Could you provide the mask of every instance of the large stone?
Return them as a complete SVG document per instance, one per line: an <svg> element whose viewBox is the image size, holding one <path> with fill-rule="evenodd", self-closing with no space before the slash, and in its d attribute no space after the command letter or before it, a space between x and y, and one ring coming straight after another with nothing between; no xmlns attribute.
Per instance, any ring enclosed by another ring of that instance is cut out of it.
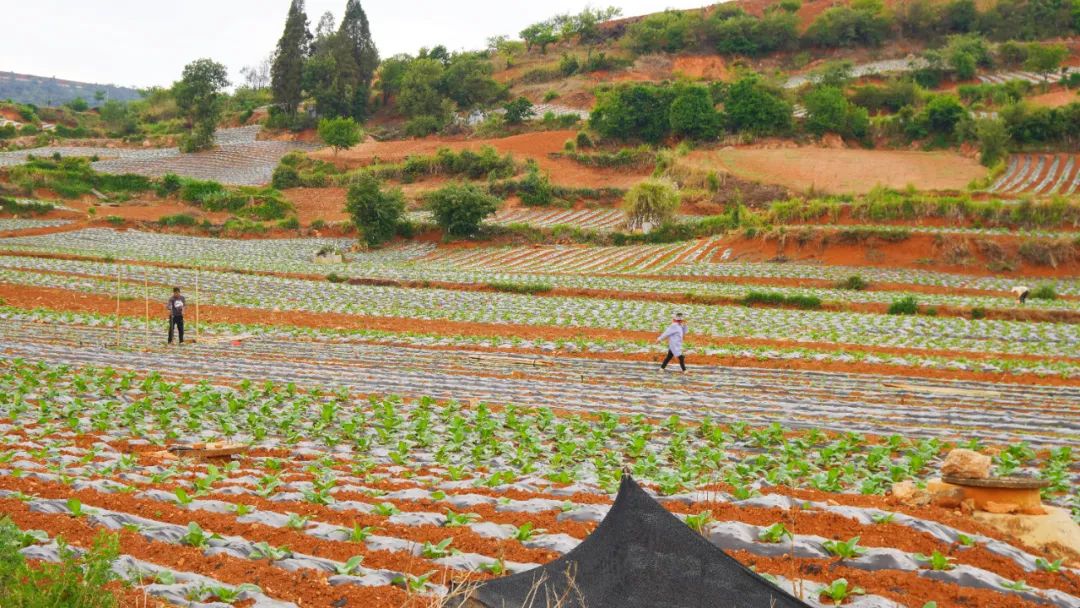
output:
<svg viewBox="0 0 1080 608"><path fill-rule="evenodd" d="M977 511L974 516L977 521L991 526L1008 535L1013 536L1034 549L1045 552L1052 559L1062 558L1069 567L1080 567L1080 525L1073 521L1069 510L1053 507L1045 507L1047 514L1039 516L1026 515L998 514Z"/></svg>
<svg viewBox="0 0 1080 608"><path fill-rule="evenodd" d="M941 469L944 476L972 479L985 479L990 477L991 458L972 450L958 448L950 451L946 457Z"/></svg>

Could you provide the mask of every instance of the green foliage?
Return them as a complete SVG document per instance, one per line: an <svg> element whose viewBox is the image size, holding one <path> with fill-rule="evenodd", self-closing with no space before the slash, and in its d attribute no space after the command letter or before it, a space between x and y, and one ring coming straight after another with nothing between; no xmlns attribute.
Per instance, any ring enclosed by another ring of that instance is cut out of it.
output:
<svg viewBox="0 0 1080 608"><path fill-rule="evenodd" d="M721 128L721 116L715 109L712 97L708 89L700 85L689 85L680 88L670 106L668 113L671 133L677 136L700 140L708 140L716 138Z"/></svg>
<svg viewBox="0 0 1080 608"><path fill-rule="evenodd" d="M12 608L42 608L50 606L63 606L67 608L114 608L117 604L116 596L106 586L114 577L111 569L112 563L119 555L119 543L116 536L101 532L94 539L91 549L81 556L60 541L60 563L40 562L31 566L18 551L27 544L27 536L8 519L4 518L0 520L0 605Z"/></svg>
<svg viewBox="0 0 1080 608"><path fill-rule="evenodd" d="M840 289L853 290L859 291L867 289L869 286L869 282L864 279L861 275L852 275L837 283L836 287Z"/></svg>
<svg viewBox="0 0 1080 608"><path fill-rule="evenodd" d="M158 219L157 223L162 226L167 227L192 227L197 225L198 221L196 217L192 215L184 213L164 216Z"/></svg>
<svg viewBox="0 0 1080 608"><path fill-rule="evenodd" d="M520 97L504 105L506 113L506 119L509 124L516 125L521 123L535 115L531 101L524 97Z"/></svg>
<svg viewBox="0 0 1080 608"><path fill-rule="evenodd" d="M847 541L831 540L827 540L822 543L823 548L829 553L842 559L853 559L858 557L867 552L865 548L858 546L860 536L855 536Z"/></svg>
<svg viewBox="0 0 1080 608"><path fill-rule="evenodd" d="M867 85L854 87L849 98L851 102L866 109L871 112L886 111L894 113L906 106L913 106L918 102L919 88L910 78L896 79L888 79L883 85Z"/></svg>
<svg viewBox="0 0 1080 608"><path fill-rule="evenodd" d="M348 190L346 208L347 212L369 246L374 247L380 245L393 238L402 219L405 207L404 197L400 190L383 190L379 181L376 177L367 173L363 173L355 177Z"/></svg>
<svg viewBox="0 0 1080 608"><path fill-rule="evenodd" d="M1080 101L1056 108L1033 107L1020 103L1003 108L1000 114L1013 141L1020 145L1041 144L1061 144L1070 146L1080 142Z"/></svg>
<svg viewBox="0 0 1080 608"><path fill-rule="evenodd" d="M914 315L918 314L918 306L917 301L914 296L905 296L905 297L893 300L888 309L888 314L893 315Z"/></svg>
<svg viewBox="0 0 1080 608"><path fill-rule="evenodd" d="M630 26L627 33L626 44L633 51L640 54L662 52L675 53L695 45L697 35L701 28L701 16L685 11L667 10L661 13L652 14Z"/></svg>
<svg viewBox="0 0 1080 608"><path fill-rule="evenodd" d="M741 302L745 305L751 305L758 304L774 306L789 306L806 310L813 310L820 309L822 304L821 299L815 296L799 295L788 295L778 292L765 292L753 290L742 298Z"/></svg>
<svg viewBox="0 0 1080 608"><path fill-rule="evenodd" d="M837 47L880 46L889 34L890 21L877 11L842 6L827 9L814 20L804 35L804 39L811 44L821 47Z"/></svg>
<svg viewBox="0 0 1080 608"><path fill-rule="evenodd" d="M867 134L869 127L869 118L866 109L855 106L849 102L840 89L832 86L817 86L804 94L803 101L807 111L805 127L810 133L820 136L826 133L835 133L845 137L861 138Z"/></svg>
<svg viewBox="0 0 1080 608"><path fill-rule="evenodd" d="M360 141L362 134L360 127L352 117L343 117L339 118L327 118L320 120L318 128L319 137L328 145L334 148L336 154L339 150L351 148Z"/></svg>
<svg viewBox="0 0 1080 608"><path fill-rule="evenodd" d="M758 537L762 541L768 543L780 543L786 538L793 538L792 534L781 521L761 530Z"/></svg>
<svg viewBox="0 0 1080 608"><path fill-rule="evenodd" d="M821 587L818 591L819 596L824 596L833 601L834 605L839 606L851 595L861 595L866 592L861 588L856 586L849 586L847 579L841 578L833 581L827 586Z"/></svg>
<svg viewBox="0 0 1080 608"><path fill-rule="evenodd" d="M63 157L58 160L39 158L30 156L25 164L9 168L8 173L10 181L20 186L29 194L35 189L51 189L64 198L76 198L93 193L94 189L108 196L123 196L153 190L153 182L145 176L130 174L103 174L92 170L90 159L81 157Z"/></svg>
<svg viewBox="0 0 1080 608"><path fill-rule="evenodd" d="M10 198L0 196L0 213L16 215L43 215L55 209L54 204L41 201L27 201L23 202Z"/></svg>
<svg viewBox="0 0 1080 608"><path fill-rule="evenodd" d="M925 563L929 566L931 570L942 571L953 569L955 565L951 563L955 558L947 556L935 550L932 555L928 556L921 553L914 554L914 557L917 561Z"/></svg>
<svg viewBox="0 0 1080 608"><path fill-rule="evenodd" d="M66 103L65 105L72 110L76 112L86 112L89 108L89 104L81 97L77 97L72 100Z"/></svg>
<svg viewBox="0 0 1080 608"><path fill-rule="evenodd" d="M526 174L518 183L517 192L523 204L530 206L541 206L550 204L554 199L554 189L547 174L542 174L535 166L531 166L529 170Z"/></svg>
<svg viewBox="0 0 1080 608"><path fill-rule="evenodd" d="M669 110L674 97L673 88L644 84L620 85L599 93L590 117L590 127L605 138L624 140L639 139L651 143L655 143L666 137L670 130Z"/></svg>
<svg viewBox="0 0 1080 608"><path fill-rule="evenodd" d="M191 125L191 131L181 144L182 151L191 152L208 148L213 145L213 135L223 109L223 99L222 90L229 85L227 67L209 59L199 59L185 66L181 80L173 85L173 94L178 108L187 118Z"/></svg>
<svg viewBox="0 0 1080 608"><path fill-rule="evenodd" d="M307 57L310 43L307 15L304 11L304 0L292 0L283 33L277 44L271 71L271 87L274 102L287 117L295 116L303 97L303 75L305 58Z"/></svg>
<svg viewBox="0 0 1080 608"><path fill-rule="evenodd" d="M228 188L216 182L181 178L180 198L193 203L208 211L217 212L223 211L233 213L243 218L265 221L283 219L294 210L293 205L277 190L273 188L245 187Z"/></svg>
<svg viewBox="0 0 1080 608"><path fill-rule="evenodd" d="M501 203L498 199L475 185L462 183L452 183L425 196L425 202L434 215L437 224L451 237L467 237L475 234L484 218L495 213Z"/></svg>
<svg viewBox="0 0 1080 608"><path fill-rule="evenodd" d="M550 283L519 283L507 281L494 281L485 284L490 288L500 292L533 295L552 291L553 287Z"/></svg>
<svg viewBox="0 0 1080 608"><path fill-rule="evenodd" d="M745 131L758 135L779 135L788 133L792 126L792 106L784 98L782 92L766 85L761 78L755 75L749 75L741 78L731 85L724 97L724 106L729 128L736 131Z"/></svg>
<svg viewBox="0 0 1080 608"><path fill-rule="evenodd" d="M976 124L975 131L980 147L980 161L984 166L991 167L995 166L1007 156L1011 140L1008 130L1003 120L986 118L979 120Z"/></svg>
<svg viewBox="0 0 1080 608"><path fill-rule="evenodd" d="M1030 298L1050 301L1058 299L1058 294L1054 285L1050 283L1043 283L1030 292Z"/></svg>
<svg viewBox="0 0 1080 608"><path fill-rule="evenodd" d="M798 42L798 19L795 15L781 11L773 11L759 18L747 15L743 15L714 22L711 38L715 41L714 47L722 54L757 56L795 48Z"/></svg>
<svg viewBox="0 0 1080 608"><path fill-rule="evenodd" d="M628 225L632 229L641 228L647 222L655 226L661 225L673 219L679 207L681 199L679 192L675 184L671 181L659 179L653 179L638 183L628 191L624 199L623 208L628 220Z"/></svg>

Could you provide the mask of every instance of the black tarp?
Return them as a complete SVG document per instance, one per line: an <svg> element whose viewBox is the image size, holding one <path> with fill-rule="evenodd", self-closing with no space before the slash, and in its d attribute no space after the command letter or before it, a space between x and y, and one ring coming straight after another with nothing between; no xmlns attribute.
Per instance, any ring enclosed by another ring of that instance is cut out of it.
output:
<svg viewBox="0 0 1080 608"><path fill-rule="evenodd" d="M480 584L472 591L467 605L488 608L655 608L790 608L809 606L748 569L687 526L653 499L628 475L624 475L615 501L608 514L592 534L568 554L542 567Z"/></svg>

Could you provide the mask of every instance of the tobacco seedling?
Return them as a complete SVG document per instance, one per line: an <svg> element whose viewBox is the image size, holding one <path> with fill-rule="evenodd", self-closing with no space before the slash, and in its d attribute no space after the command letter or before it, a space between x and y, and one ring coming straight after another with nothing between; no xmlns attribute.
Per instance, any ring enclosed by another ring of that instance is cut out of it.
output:
<svg viewBox="0 0 1080 608"><path fill-rule="evenodd" d="M706 526L713 521L711 513L707 511L703 511L696 515L687 515L685 518L685 524L696 532L700 534L704 533Z"/></svg>
<svg viewBox="0 0 1080 608"><path fill-rule="evenodd" d="M829 553L842 559L851 559L859 557L866 552L866 549L857 545L861 537L857 536L847 541L828 540L821 544Z"/></svg>
<svg viewBox="0 0 1080 608"><path fill-rule="evenodd" d="M1015 582L1010 581L1006 581L1000 583L1002 587L1010 590L1020 592L1030 590L1030 588L1023 579Z"/></svg>
<svg viewBox="0 0 1080 608"><path fill-rule="evenodd" d="M423 575L417 576L406 574L400 575L392 579L392 584L400 586L411 592L417 593L424 590L430 578L436 571L432 571Z"/></svg>
<svg viewBox="0 0 1080 608"><path fill-rule="evenodd" d="M349 535L349 540L352 542L363 542L377 529L373 526L361 526L358 524L354 524Z"/></svg>
<svg viewBox="0 0 1080 608"><path fill-rule="evenodd" d="M428 542L424 542L421 551L422 557L429 559L436 559L445 557L453 553L450 547L453 541L452 537L443 540L436 544Z"/></svg>
<svg viewBox="0 0 1080 608"><path fill-rule="evenodd" d="M781 521L764 529L759 532L759 539L768 543L779 543L785 538L792 538L792 534Z"/></svg>
<svg viewBox="0 0 1080 608"><path fill-rule="evenodd" d="M828 598L833 601L834 605L839 606L851 595L863 595L865 592L862 588L850 586L846 579L842 578L833 581L830 585L820 588L819 594Z"/></svg>
<svg viewBox="0 0 1080 608"><path fill-rule="evenodd" d="M951 562L956 558L946 556L938 551L934 551L932 555L929 556L919 553L914 554L914 558L918 561L923 562L928 564L932 570L939 571L949 570L955 567Z"/></svg>
<svg viewBox="0 0 1080 608"><path fill-rule="evenodd" d="M1063 560L1059 559L1052 562L1040 557L1036 559L1036 567L1041 570L1052 573L1058 573L1062 570Z"/></svg>
<svg viewBox="0 0 1080 608"><path fill-rule="evenodd" d="M373 509L373 513L380 516L389 517L400 513L400 510L394 505L388 502L384 502L374 506Z"/></svg>
<svg viewBox="0 0 1080 608"><path fill-rule="evenodd" d="M358 571L364 559L363 555L358 555L351 558L343 564L335 567L337 575L351 576Z"/></svg>
<svg viewBox="0 0 1080 608"><path fill-rule="evenodd" d="M250 556L252 560L267 559L273 561L284 559L291 554L287 547L276 548L265 542L260 542L254 544L254 549Z"/></svg>
<svg viewBox="0 0 1080 608"><path fill-rule="evenodd" d="M446 517L447 520L443 527L456 527L465 526L479 518L477 514L471 513L457 513L451 510L447 510Z"/></svg>
<svg viewBox="0 0 1080 608"><path fill-rule="evenodd" d="M512 538L520 542L530 541L536 534L544 532L542 529L534 529L532 522L527 522L518 526Z"/></svg>

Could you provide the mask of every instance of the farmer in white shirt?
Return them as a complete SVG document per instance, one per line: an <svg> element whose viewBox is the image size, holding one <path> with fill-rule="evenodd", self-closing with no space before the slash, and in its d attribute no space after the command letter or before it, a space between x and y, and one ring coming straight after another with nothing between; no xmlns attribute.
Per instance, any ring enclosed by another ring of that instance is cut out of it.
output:
<svg viewBox="0 0 1080 608"><path fill-rule="evenodd" d="M1011 291L1017 299L1020 304L1024 304L1029 296L1030 294L1030 289L1025 286L1017 286L1013 288L1012 287Z"/></svg>
<svg viewBox="0 0 1080 608"><path fill-rule="evenodd" d="M682 372L686 372L685 358L683 354L683 341L687 331L685 319L682 313L676 313L672 323L659 337L657 341L662 342L666 339L668 343L668 351L666 357L661 365L661 370L666 370L667 366L673 358L677 358L679 362Z"/></svg>
<svg viewBox="0 0 1080 608"><path fill-rule="evenodd" d="M184 344L184 319L183 314L186 303L186 299L181 294L180 287L173 288L173 294L167 303L167 307L169 314L169 323L168 344L173 343L174 329L178 331L179 343Z"/></svg>

